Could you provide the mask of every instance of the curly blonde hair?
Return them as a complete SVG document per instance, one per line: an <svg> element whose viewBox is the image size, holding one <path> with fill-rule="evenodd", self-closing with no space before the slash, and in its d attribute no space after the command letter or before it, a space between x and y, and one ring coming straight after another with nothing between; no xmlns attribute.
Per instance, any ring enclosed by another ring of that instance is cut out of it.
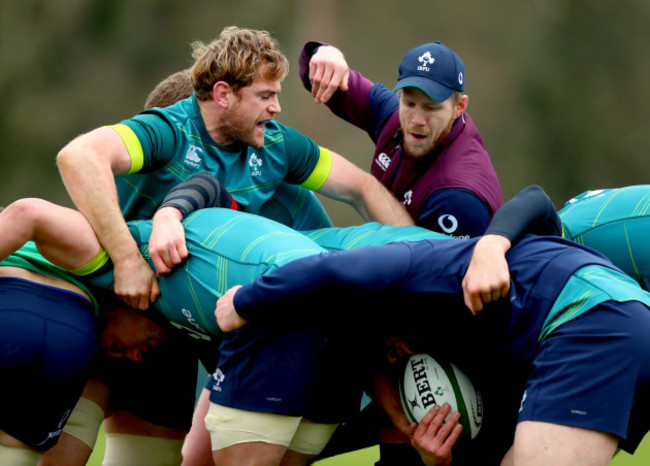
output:
<svg viewBox="0 0 650 466"><path fill-rule="evenodd" d="M225 28L217 39L207 45L199 41L192 42L194 64L191 70L193 86L198 100L207 100L211 98L213 86L219 81L224 81L233 86L235 90L251 84L257 72L261 71L263 78L270 80L282 80L288 72L288 62L286 58L278 49L278 45L268 32L241 28L231 26Z"/></svg>

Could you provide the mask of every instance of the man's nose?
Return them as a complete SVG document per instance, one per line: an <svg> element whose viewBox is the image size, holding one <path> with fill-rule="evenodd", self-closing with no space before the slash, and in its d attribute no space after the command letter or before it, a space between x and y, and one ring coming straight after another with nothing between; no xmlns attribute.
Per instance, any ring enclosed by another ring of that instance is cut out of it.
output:
<svg viewBox="0 0 650 466"><path fill-rule="evenodd" d="M126 357L135 362L140 362L142 359L142 353L140 350L136 349L131 349L133 350L128 351L126 355Z"/></svg>
<svg viewBox="0 0 650 466"><path fill-rule="evenodd" d="M411 123L415 125L421 126L425 124L426 120L424 112L418 109L414 109L411 114Z"/></svg>
<svg viewBox="0 0 650 466"><path fill-rule="evenodd" d="M269 113L276 114L281 112L281 107L279 101L280 100L276 97L271 104L268 109Z"/></svg>

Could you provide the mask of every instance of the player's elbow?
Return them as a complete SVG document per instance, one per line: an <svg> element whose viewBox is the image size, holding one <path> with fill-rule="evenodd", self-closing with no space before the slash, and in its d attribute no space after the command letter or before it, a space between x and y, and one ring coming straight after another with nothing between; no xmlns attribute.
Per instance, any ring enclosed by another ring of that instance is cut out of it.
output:
<svg viewBox="0 0 650 466"><path fill-rule="evenodd" d="M62 174L67 172L74 167L78 165L78 157L79 151L74 150L74 141L69 143L59 151L56 157L56 163L59 170Z"/></svg>

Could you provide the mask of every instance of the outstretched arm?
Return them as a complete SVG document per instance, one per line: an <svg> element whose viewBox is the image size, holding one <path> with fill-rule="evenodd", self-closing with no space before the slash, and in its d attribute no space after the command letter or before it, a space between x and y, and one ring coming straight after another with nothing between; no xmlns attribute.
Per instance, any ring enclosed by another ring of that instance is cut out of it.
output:
<svg viewBox="0 0 650 466"><path fill-rule="evenodd" d="M342 312L364 312L365 309L351 309L346 306L346 300L358 293L371 292L381 292L389 287L396 293L461 293L459 275L467 263L457 259L451 266L448 262L464 253L444 246L456 246L469 250L470 244L463 241L441 239L416 242L397 242L381 246L355 248L350 250L319 254L297 259L245 285L234 292L234 296L230 296L232 309L240 319L278 322L282 319L294 319L299 309L304 309L305 302L319 303L319 308L327 308L329 313L325 316L329 322L344 316L336 315L336 309ZM322 318L316 311L306 317L317 320ZM219 307L225 297L216 302ZM323 305L331 302L332 306Z"/></svg>
<svg viewBox="0 0 650 466"><path fill-rule="evenodd" d="M4 260L28 241L34 241L41 254L51 262L67 270L73 270L85 265L100 252L101 246L91 226L83 215L78 211L57 205L41 199L31 198L17 200L5 208L0 214L0 260Z"/></svg>
<svg viewBox="0 0 650 466"><path fill-rule="evenodd" d="M562 230L559 216L551 200L541 187L532 185L519 192L514 198L503 205L495 214L484 236L476 243L472 258L463 281L463 293L466 306L475 314L482 310L484 305L508 296L510 285L509 269L505 257L512 244L527 233L546 235L560 235Z"/></svg>

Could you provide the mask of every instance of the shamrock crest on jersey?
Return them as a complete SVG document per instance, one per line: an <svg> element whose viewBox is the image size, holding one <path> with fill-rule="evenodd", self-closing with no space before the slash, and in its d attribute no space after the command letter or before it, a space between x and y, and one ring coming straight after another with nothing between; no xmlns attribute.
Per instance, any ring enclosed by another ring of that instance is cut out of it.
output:
<svg viewBox="0 0 650 466"><path fill-rule="evenodd" d="M261 171L259 168L263 165L263 161L254 153L252 153L249 159L249 165L251 168L251 176L254 176L261 175Z"/></svg>

